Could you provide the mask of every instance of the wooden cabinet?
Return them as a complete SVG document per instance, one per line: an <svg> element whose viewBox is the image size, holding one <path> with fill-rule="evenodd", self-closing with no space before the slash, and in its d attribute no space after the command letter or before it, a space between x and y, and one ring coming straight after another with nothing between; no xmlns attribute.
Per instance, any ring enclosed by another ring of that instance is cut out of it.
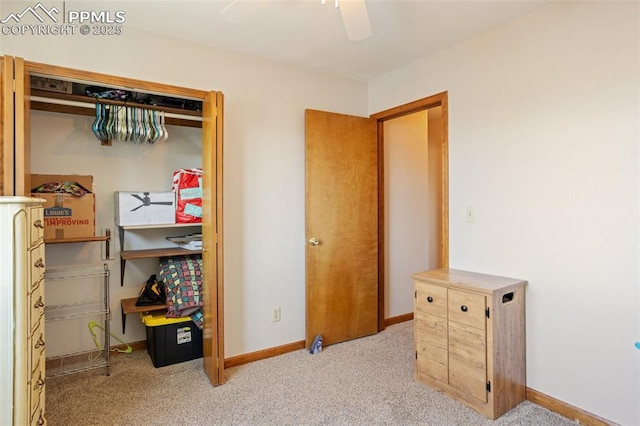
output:
<svg viewBox="0 0 640 426"><path fill-rule="evenodd" d="M414 314L415 368L415 380L430 386L467 405L490 419L495 419L525 400L525 291L526 281L515 279L450 269L439 269L412 274L415 292Z"/></svg>
<svg viewBox="0 0 640 426"><path fill-rule="evenodd" d="M0 268L2 275L0 282L0 289L7 303L0 313L0 350L2 361L0 365L0 424L15 425L46 425L45 408L45 346L44 305L44 252L42 216L42 200L25 197L0 197Z"/></svg>

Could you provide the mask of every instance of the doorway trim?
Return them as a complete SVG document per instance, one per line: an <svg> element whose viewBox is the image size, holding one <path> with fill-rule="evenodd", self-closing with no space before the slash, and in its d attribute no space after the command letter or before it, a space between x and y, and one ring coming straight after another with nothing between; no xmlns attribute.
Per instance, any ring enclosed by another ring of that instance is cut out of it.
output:
<svg viewBox="0 0 640 426"><path fill-rule="evenodd" d="M441 207L442 239L441 264L443 268L448 268L449 264L449 206L448 163L448 92L445 91L402 105L373 114L369 117L377 121L378 137L377 145L378 151L378 274L378 331L385 330L385 320L384 316L385 300L384 296L385 284L385 225L384 209L385 205L384 188L384 122L396 118L440 106L442 110L442 170L441 180L442 184Z"/></svg>

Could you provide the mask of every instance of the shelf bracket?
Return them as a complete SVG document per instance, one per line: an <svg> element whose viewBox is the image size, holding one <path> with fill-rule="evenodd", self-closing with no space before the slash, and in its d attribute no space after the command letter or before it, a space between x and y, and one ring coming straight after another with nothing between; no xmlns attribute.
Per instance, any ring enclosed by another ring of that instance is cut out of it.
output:
<svg viewBox="0 0 640 426"><path fill-rule="evenodd" d="M104 234L106 238L104 247L105 249L104 253L103 260L111 260L111 229L107 228L104 230Z"/></svg>
<svg viewBox="0 0 640 426"><path fill-rule="evenodd" d="M124 275L126 263L126 259L123 258L121 254L120 259L120 264L121 268L120 273L121 287L123 287L124 279Z"/></svg>

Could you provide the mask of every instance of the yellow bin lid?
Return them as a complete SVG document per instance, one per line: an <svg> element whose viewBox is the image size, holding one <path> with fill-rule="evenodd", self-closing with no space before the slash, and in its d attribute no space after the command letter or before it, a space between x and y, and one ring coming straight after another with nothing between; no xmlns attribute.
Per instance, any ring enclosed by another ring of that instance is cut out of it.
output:
<svg viewBox="0 0 640 426"><path fill-rule="evenodd" d="M151 327L192 321L190 317L166 318L164 310L159 312L152 312L145 314L140 314L142 322L147 326Z"/></svg>

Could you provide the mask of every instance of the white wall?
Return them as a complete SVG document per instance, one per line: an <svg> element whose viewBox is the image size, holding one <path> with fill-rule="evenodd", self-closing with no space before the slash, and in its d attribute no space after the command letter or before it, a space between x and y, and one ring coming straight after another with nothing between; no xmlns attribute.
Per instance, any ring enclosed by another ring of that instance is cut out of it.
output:
<svg viewBox="0 0 640 426"><path fill-rule="evenodd" d="M297 69L225 51L207 48L126 28L124 36L108 37L2 36L1 53L17 56L32 61L201 89L222 91L225 96L224 182L225 250L225 356L228 357L304 340L304 108L310 108L356 115L367 115L367 89L364 83ZM107 184L108 179L119 179L124 188L134 179L136 188L159 185L158 178L138 171L137 165L142 163L151 168L164 174L177 166L190 166L195 160L195 148L190 141L185 153L170 139L165 147L138 150L134 147L99 148L85 121L68 117L54 118L42 113L34 121L34 140L39 131L43 137L35 144L50 145L51 156L41 157L35 149L33 171L89 173L96 176L96 189L109 194L117 183ZM135 296L141 284L134 277L144 277L153 266L152 260L127 263L127 283L121 290L118 279L119 262L112 262L112 330L120 336L119 298ZM130 314L125 341L144 340L143 329L136 318ZM98 228L111 225L109 205L98 204ZM66 247L71 262L88 258L87 248ZM271 323L272 306L282 307L282 321Z"/></svg>
<svg viewBox="0 0 640 426"><path fill-rule="evenodd" d="M427 189L428 205L427 222L428 226L427 251L427 265L429 269L442 267L442 226L443 222L442 181L443 159L442 161L443 147L443 130L444 126L441 106L428 109L428 158Z"/></svg>
<svg viewBox="0 0 640 426"><path fill-rule="evenodd" d="M638 273L639 159L639 4L635 2L559 2L369 82L369 112L373 113L443 91L449 92L450 202L450 267L527 279L527 386L623 425L640 425L640 353L632 344L640 338ZM464 222L465 206L475 207L476 223Z"/></svg>
<svg viewBox="0 0 640 426"><path fill-rule="evenodd" d="M412 273L429 269L429 226L428 215L429 211L428 196L428 128L427 111L422 111L387 121L384 124L385 246L385 319L413 311L413 283L410 277Z"/></svg>

